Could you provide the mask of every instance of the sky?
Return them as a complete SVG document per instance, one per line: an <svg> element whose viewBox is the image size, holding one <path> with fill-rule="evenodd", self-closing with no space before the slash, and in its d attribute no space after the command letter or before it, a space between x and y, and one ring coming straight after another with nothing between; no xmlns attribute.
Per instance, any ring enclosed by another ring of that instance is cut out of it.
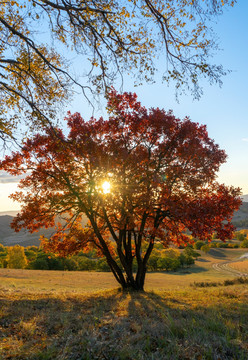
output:
<svg viewBox="0 0 248 360"><path fill-rule="evenodd" d="M221 166L218 178L219 182L241 188L244 195L248 193L248 65L247 61L248 55L248 28L247 24L248 0L237 0L237 4L232 8L227 8L222 16L218 18L216 23L212 26L219 38L220 50L211 61L217 64L222 64L225 68L233 71L223 78L223 84L220 89L217 84L211 86L205 81L201 83L204 93L200 100L193 100L191 95L179 97L179 102L176 101L173 85L169 87L157 80L155 84L138 87L134 87L132 78L125 78L124 90L137 93L139 101L146 107L158 107L167 110L172 109L175 115L181 119L188 115L192 121L207 125L209 135L228 155L227 162ZM7 197L17 189L17 179L0 172L0 212L20 209L20 204L13 201ZM80 112L86 120L91 114L91 110L87 104L78 97L65 110L65 115L68 109L72 112Z"/></svg>

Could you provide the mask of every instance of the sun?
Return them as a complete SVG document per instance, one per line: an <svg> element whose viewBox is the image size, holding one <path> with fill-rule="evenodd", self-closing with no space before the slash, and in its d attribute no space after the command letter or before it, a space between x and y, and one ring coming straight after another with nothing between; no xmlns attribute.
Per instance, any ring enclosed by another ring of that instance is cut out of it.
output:
<svg viewBox="0 0 248 360"><path fill-rule="evenodd" d="M103 193L105 194L110 193L110 190L111 186L109 182L108 181L104 181L102 185Z"/></svg>

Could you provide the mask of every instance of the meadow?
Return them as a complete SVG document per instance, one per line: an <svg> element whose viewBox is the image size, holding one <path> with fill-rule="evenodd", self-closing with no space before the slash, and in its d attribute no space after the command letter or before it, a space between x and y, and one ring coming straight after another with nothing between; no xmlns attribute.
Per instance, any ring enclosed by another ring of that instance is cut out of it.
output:
<svg viewBox="0 0 248 360"><path fill-rule="evenodd" d="M235 274L222 269L216 270L214 264L225 264L229 261L237 261L245 251L240 249L211 249L210 253L202 255L193 267L176 273L147 273L145 293L121 292L111 273L47 271L0 269L1 284L0 289L0 359L31 360L84 360L155 359L189 360L193 359L222 360L227 359L248 360L248 290L247 283L238 283Z"/></svg>

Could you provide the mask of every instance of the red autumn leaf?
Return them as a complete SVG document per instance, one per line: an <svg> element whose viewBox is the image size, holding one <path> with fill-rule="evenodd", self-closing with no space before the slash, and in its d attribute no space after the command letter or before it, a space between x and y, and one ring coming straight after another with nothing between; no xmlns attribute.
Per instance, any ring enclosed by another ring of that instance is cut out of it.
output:
<svg viewBox="0 0 248 360"><path fill-rule="evenodd" d="M218 236L223 240L230 237L233 230L231 219L234 211L238 209L240 204L240 190L216 183L216 175L220 166L226 159L226 153L209 137L205 126L192 122L187 118L179 120L170 112L158 109L147 110L138 102L135 94L127 93L121 95L112 90L109 94L108 109L110 113L109 119L92 119L87 122L77 113L66 117L70 133L66 137L60 129L48 129L46 133L27 140L20 152L14 153L1 162L1 168L15 175L26 173L26 178L20 181L20 188L26 190L15 194L11 197L23 203L22 210L13 221L13 226L17 231L24 227L31 231L35 231L42 227L54 226L56 215L65 216L65 229L59 229L51 239L43 240L44 248L64 256L94 245L106 258L109 265L117 280L124 288L130 286L136 289L143 289L147 263L156 240L167 246L172 243L184 244L190 241L186 231L201 239L210 239L213 232L217 232ZM81 216L86 216L90 222L87 228L81 226ZM138 265L137 275L133 273L133 261L135 257ZM125 275L115 260L116 254L120 259Z"/></svg>

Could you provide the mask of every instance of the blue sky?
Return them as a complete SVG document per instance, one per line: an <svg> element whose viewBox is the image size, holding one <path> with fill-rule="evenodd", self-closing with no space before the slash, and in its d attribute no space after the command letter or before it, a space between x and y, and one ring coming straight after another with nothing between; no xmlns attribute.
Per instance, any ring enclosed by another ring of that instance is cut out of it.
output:
<svg viewBox="0 0 248 360"><path fill-rule="evenodd" d="M219 181L229 185L242 188L244 194L248 194L248 66L248 28L247 24L248 0L237 0L237 4L232 8L227 8L222 16L217 19L217 23L212 26L218 36L221 49L212 60L213 63L220 64L233 71L223 78L223 85L220 89L217 85L210 86L206 81L202 82L204 94L200 100L193 101L191 95L179 97L179 104L175 98L173 85L169 87L158 80L155 84L134 88L132 78L125 78L124 90L136 92L139 100L145 107L159 107L167 110L172 109L175 115L180 118L188 116L194 121L207 125L209 136L215 140L228 154L227 164L222 165L219 174ZM19 209L20 205L11 201L7 196L17 188L14 178L0 177L0 212ZM81 98L77 98L65 111L69 110L72 112L79 111L86 120L92 113L88 106Z"/></svg>

